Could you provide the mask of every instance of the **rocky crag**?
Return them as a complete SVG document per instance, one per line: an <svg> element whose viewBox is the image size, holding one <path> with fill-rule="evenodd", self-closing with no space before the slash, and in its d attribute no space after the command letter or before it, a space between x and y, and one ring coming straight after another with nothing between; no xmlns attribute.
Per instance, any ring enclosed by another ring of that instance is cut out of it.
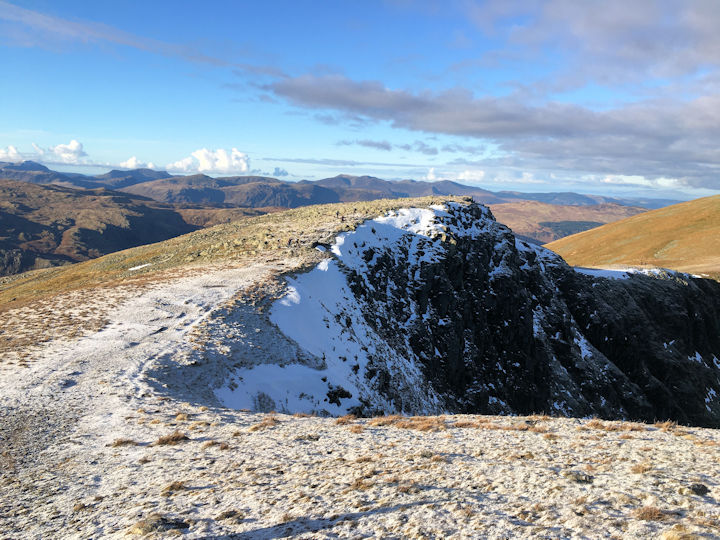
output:
<svg viewBox="0 0 720 540"><path fill-rule="evenodd" d="M225 405L257 409L367 415L397 412L410 414L439 413L528 414L541 411L556 415L642 420L669 419L686 424L720 427L720 283L673 272L598 272L572 268L552 252L516 239L508 228L496 222L486 206L452 203L425 209L402 210L364 224L338 237L335 244L318 248L332 250L333 257L312 271L289 279L287 295L270 307L269 317L281 332L299 345L301 352L288 358L243 364L216 394Z"/></svg>

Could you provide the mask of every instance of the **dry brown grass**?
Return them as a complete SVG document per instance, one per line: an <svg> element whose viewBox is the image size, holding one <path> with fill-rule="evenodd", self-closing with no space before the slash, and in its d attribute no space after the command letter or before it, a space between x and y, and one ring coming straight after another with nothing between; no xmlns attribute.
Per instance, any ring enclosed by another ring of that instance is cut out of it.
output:
<svg viewBox="0 0 720 540"><path fill-rule="evenodd" d="M134 440L126 438L118 438L113 441L110 445L112 447L135 446L141 444Z"/></svg>
<svg viewBox="0 0 720 540"><path fill-rule="evenodd" d="M661 431L666 432L672 431L676 429L678 425L675 421L666 420L666 421L661 422L657 422L653 425L656 427Z"/></svg>
<svg viewBox="0 0 720 540"><path fill-rule="evenodd" d="M336 419L335 424L338 425L345 425L350 424L355 420L358 418L353 414L349 414L344 416L343 416Z"/></svg>
<svg viewBox="0 0 720 540"><path fill-rule="evenodd" d="M274 416L266 416L262 421L249 427L248 430L254 432L265 429L273 427L279 424L281 422Z"/></svg>
<svg viewBox="0 0 720 540"><path fill-rule="evenodd" d="M644 506L639 508L638 508L633 511L633 516L638 519L648 521L659 521L664 520L668 517L666 513L654 506Z"/></svg>
<svg viewBox="0 0 720 540"><path fill-rule="evenodd" d="M476 420L458 420L453 423L448 425L449 428L454 428L463 429L468 428L481 429L486 428L490 425L490 421L486 419L478 419Z"/></svg>
<svg viewBox="0 0 720 540"><path fill-rule="evenodd" d="M231 447L227 444L229 443L218 441L213 440L209 441L206 441L202 446L203 448L207 448L216 447L221 450L227 450Z"/></svg>
<svg viewBox="0 0 720 540"><path fill-rule="evenodd" d="M403 418L399 415L389 415L385 416L381 416L372 418L368 421L368 425L382 427L392 425L396 422Z"/></svg>
<svg viewBox="0 0 720 540"><path fill-rule="evenodd" d="M682 530L675 529L671 529L662 532L660 536L660 540L701 540L703 537L698 534L693 533Z"/></svg>
<svg viewBox="0 0 720 540"><path fill-rule="evenodd" d="M644 431L648 428L644 425L633 422L615 421L609 421L605 422L597 418L593 418L578 428L579 430L592 429L608 432L621 432L640 431Z"/></svg>
<svg viewBox="0 0 720 540"><path fill-rule="evenodd" d="M215 517L216 520L230 520L241 521L244 517L244 513L238 510L234 509L229 509L231 510L226 510L222 512Z"/></svg>
<svg viewBox="0 0 720 540"><path fill-rule="evenodd" d="M638 463L631 466L630 471L635 474L643 474L648 472L653 469L652 465L646 462L644 463Z"/></svg>
<svg viewBox="0 0 720 540"><path fill-rule="evenodd" d="M371 488L373 484L367 481L367 479L363 477L358 477L352 482L346 491L356 491L360 490L362 491L367 490Z"/></svg>
<svg viewBox="0 0 720 540"><path fill-rule="evenodd" d="M177 430L170 434L158 438L154 445L174 445L179 443L185 441L189 440L189 437L182 432Z"/></svg>
<svg viewBox="0 0 720 540"><path fill-rule="evenodd" d="M413 482L406 482L408 483L399 484L396 488L399 493L407 494L411 494L418 493L420 490L419 486Z"/></svg>
<svg viewBox="0 0 720 540"><path fill-rule="evenodd" d="M364 432L365 428L362 424L354 424L349 426L349 431L353 433L358 434Z"/></svg>
<svg viewBox="0 0 720 540"><path fill-rule="evenodd" d="M519 201L506 203L488 205L498 221L508 226L518 235L530 236L544 243L553 241L558 238L558 232L551 227L540 223L567 222L585 222L608 223L624 219L645 211L645 209L614 204L605 204L589 206L558 205L533 201Z"/></svg>
<svg viewBox="0 0 720 540"><path fill-rule="evenodd" d="M170 495L180 491L188 489L183 481L175 481L170 484L166 486L162 489L162 493L166 495Z"/></svg>

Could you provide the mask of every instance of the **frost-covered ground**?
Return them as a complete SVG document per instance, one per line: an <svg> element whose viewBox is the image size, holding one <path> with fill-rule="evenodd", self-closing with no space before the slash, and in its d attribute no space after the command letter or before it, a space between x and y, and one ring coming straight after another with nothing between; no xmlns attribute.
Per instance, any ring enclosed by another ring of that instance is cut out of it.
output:
<svg viewBox="0 0 720 540"><path fill-rule="evenodd" d="M0 363L0 538L76 538L182 534L188 538L373 537L489 537L656 537L664 531L692 532L709 537L720 535L720 510L717 502L720 473L720 435L717 430L535 417L452 416L423 418L336 419L246 412L220 406L256 406L259 392L289 410L300 410L327 394L328 384L362 385L351 375L367 349L380 346L354 310L338 262L328 260L309 273L292 277L285 295L281 273L298 269L299 261L207 271L145 288L127 297L107 314L110 324L85 336L39 345L27 367ZM363 265L352 244L397 241L412 231L413 243L434 232L429 215L442 209L401 212L340 237L332 251L346 265ZM348 323L326 316L334 302L352 319ZM398 370L412 386L414 377L398 357ZM348 357L347 339L352 331L353 358ZM305 387L306 397L294 391Z"/></svg>

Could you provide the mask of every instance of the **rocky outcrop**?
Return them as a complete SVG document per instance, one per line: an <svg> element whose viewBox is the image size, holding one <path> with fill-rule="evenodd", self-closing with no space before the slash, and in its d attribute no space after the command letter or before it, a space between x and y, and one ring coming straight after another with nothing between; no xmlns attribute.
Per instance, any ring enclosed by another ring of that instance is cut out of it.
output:
<svg viewBox="0 0 720 540"><path fill-rule="evenodd" d="M346 321L357 332L358 323L348 315L360 311L368 328L362 335L374 334L394 352L390 355L365 343L366 361L359 361L358 380L347 388L361 404L348 408L363 415L395 410L376 411L376 403L407 404L402 391L391 383L398 378L395 356L404 358L420 371L434 403L440 400L440 409L452 412L502 414L542 412L561 415L645 420L668 419L690 424L720 428L720 283L671 272L587 274L575 270L550 251L516 240L509 228L495 222L488 208L473 204L451 204L392 222L376 219L341 237L333 249L339 267L346 277L354 305L322 301L318 310L326 309L326 320ZM340 342L334 337L332 351L321 351L332 373L332 357ZM395 407L399 411L413 413L416 405ZM341 385L342 381L329 381L328 385ZM386 232L395 226L396 235Z"/></svg>

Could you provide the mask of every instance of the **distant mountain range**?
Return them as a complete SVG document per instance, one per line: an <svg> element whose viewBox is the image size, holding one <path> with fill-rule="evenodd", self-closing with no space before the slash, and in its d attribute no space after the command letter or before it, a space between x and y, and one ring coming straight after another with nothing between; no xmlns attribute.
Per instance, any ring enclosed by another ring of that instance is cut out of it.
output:
<svg viewBox="0 0 720 540"><path fill-rule="evenodd" d="M529 200L558 205L584 206L602 204L614 204L655 209L679 202L674 200L617 198L568 192L554 193L525 193L510 191L495 192L446 180L434 182L409 180L391 181L369 176L340 175L315 181L291 182L263 176L236 176L215 178L200 174L185 176L174 176L167 172L148 169L114 170L102 175L93 176L53 171L36 162L26 161L19 164L0 162L0 177L40 184L57 184L79 188L103 188L119 190L152 198L161 202L256 208L261 207L280 207L291 208L314 204L361 201L390 198L429 196L472 196L478 203L493 204Z"/></svg>
<svg viewBox="0 0 720 540"><path fill-rule="evenodd" d="M242 176L214 178L205 175L173 176L166 172L148 169L116 170L97 176L57 172L35 162L27 161L20 164L0 163L0 204L0 275L14 274L35 268L80 261L130 247L164 240L193 230L268 212L316 204L427 196L469 196L491 207L498 220L512 228L518 236L539 244L635 215L646 209L630 205L631 200L570 193L540 194L490 191L449 181L389 181L369 176L342 175L316 181L289 182L262 176Z"/></svg>

